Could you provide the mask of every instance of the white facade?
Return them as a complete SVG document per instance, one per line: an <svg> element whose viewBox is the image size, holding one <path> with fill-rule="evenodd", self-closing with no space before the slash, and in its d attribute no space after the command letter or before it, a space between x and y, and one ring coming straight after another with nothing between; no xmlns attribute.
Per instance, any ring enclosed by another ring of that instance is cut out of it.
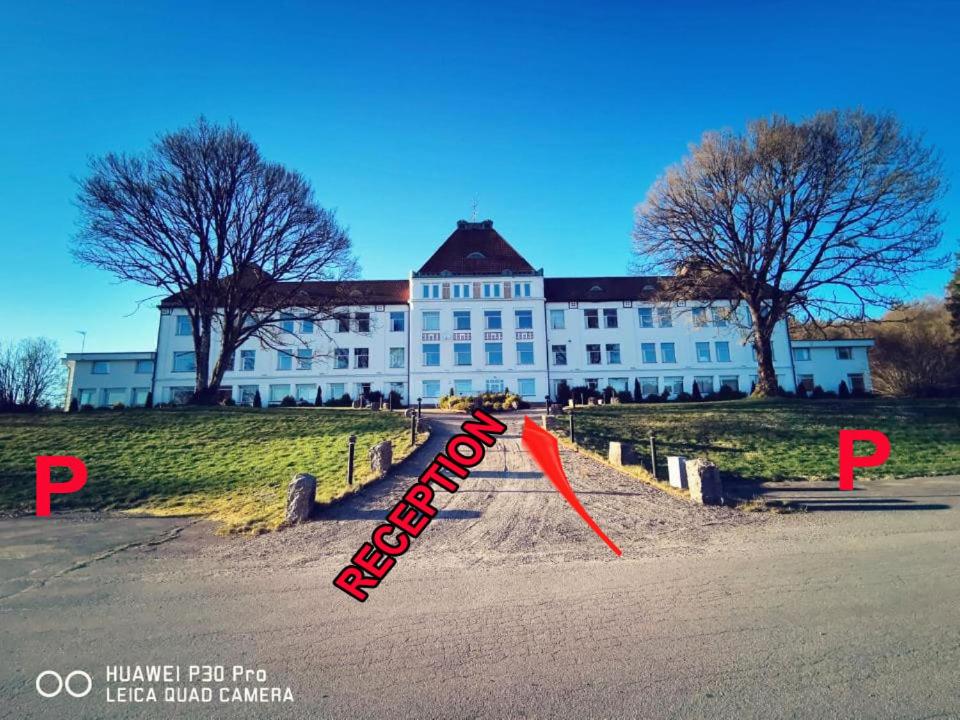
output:
<svg viewBox="0 0 960 720"><path fill-rule="evenodd" d="M235 353L233 369L226 373L220 390L238 403L249 404L258 390L264 405L279 403L286 396L313 403L320 388L323 401L349 394L354 399L371 391L397 392L409 403L421 397L426 405L436 404L442 395L510 390L535 403L555 394L558 382L632 391L639 380L643 394L691 392L695 381L704 395L725 386L749 393L758 371L747 335L747 315L741 308L736 316L726 301L652 302L654 278L614 277L544 279L542 270L534 270L487 222L463 222L422 268L403 281L356 281L357 288L375 287L383 302L342 308L341 318L310 326L294 310L277 321L284 333L283 350L250 339ZM68 354L68 397L97 406L142 404L146 389L152 390L154 403L181 402L194 390L193 341L186 312L170 299L162 304L156 353ZM842 379L850 389L871 389L867 351L873 341L790 341L785 322L774 333L774 364L781 387L792 392L798 382L836 392ZM149 375L143 369L156 358Z"/></svg>

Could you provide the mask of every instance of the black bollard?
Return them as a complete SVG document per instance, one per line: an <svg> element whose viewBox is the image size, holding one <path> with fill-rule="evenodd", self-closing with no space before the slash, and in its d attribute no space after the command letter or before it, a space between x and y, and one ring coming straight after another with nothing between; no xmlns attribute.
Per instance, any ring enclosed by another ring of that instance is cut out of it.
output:
<svg viewBox="0 0 960 720"><path fill-rule="evenodd" d="M355 445L357 439L355 435L350 435L348 439L348 461L347 474L348 486L353 484L355 458Z"/></svg>

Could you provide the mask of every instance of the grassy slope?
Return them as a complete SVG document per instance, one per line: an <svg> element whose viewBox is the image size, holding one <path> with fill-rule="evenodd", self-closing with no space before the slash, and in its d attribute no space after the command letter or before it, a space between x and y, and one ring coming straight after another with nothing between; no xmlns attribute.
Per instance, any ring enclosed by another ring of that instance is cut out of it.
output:
<svg viewBox="0 0 960 720"><path fill-rule="evenodd" d="M747 400L717 403L663 404L611 406L577 410L576 429L578 443L605 454L608 439L644 443L639 449L645 453L650 429L658 435L660 460L664 467L667 454L711 458L724 473L751 479L835 479L837 475L839 429L875 429L886 433L891 442L891 456L883 467L858 469L856 477L911 476L960 473L960 405L954 400L861 400L833 401ZM857 454L871 452L869 443L861 449L858 442Z"/></svg>
<svg viewBox="0 0 960 720"><path fill-rule="evenodd" d="M296 472L309 472L318 478L318 501L329 500L346 492L346 446L349 433L358 435L356 451L357 480L369 478L367 452L372 443L392 438L395 458L409 452L409 426L397 414L347 410L299 409L217 409L105 411L75 414L0 415L0 510L30 510L34 507L34 457L41 454L74 455L86 461L89 474L88 485L76 494L53 496L53 508L145 508L161 514L206 514L223 523L226 530L255 530L275 528L283 518L285 486Z"/></svg>

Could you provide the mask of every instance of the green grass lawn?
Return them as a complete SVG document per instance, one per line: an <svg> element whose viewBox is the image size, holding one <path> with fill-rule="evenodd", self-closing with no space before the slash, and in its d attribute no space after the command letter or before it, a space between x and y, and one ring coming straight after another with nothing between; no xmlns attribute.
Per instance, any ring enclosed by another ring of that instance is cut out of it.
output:
<svg viewBox="0 0 960 720"><path fill-rule="evenodd" d="M756 480L837 479L839 429L871 429L883 431L891 441L891 456L882 467L857 469L856 478L960 474L960 404L955 400L749 400L710 403L648 404L577 408L575 419L577 442L605 456L609 439L638 443L646 465L650 430L658 436L660 478L666 478L666 455L705 457L716 463L725 476ZM857 443L857 455L873 451L870 443ZM558 423L558 428L566 431L566 423Z"/></svg>
<svg viewBox="0 0 960 720"><path fill-rule="evenodd" d="M318 501L326 501L346 493L347 437L356 433L356 483L369 479L367 454L371 445L387 438L394 441L394 459L410 453L408 422L398 414L344 409L271 409L213 408L207 409L101 411L85 413L0 414L0 510L34 512L36 455L74 455L84 460L88 469L88 483L79 493L52 496L53 509L135 508L157 514L204 514L220 522L225 531L258 531L276 528L283 518L286 486L296 472L308 472L318 477Z"/></svg>

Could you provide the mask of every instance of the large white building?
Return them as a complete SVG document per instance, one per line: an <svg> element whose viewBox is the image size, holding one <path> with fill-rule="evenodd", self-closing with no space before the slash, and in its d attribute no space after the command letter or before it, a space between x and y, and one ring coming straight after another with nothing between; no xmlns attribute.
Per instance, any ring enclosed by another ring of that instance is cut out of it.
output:
<svg viewBox="0 0 960 720"><path fill-rule="evenodd" d="M279 320L282 331L290 335L289 349L278 350L252 339L237 350L232 369L225 374L221 392L239 403L249 404L258 390L265 405L278 403L287 396L314 402L319 387L324 399L393 389L408 401L421 397L428 406L452 390L457 394L510 390L535 403L555 394L558 383L631 390L638 380L644 394L690 392L695 381L704 394L726 386L748 392L758 370L743 324L747 316L734 317L728 302L697 299L667 303L654 302L658 279L649 277L601 277L545 278L487 222L458 221L457 228L420 269L404 280L354 281L336 289L352 299L324 328L298 317L295 308ZM183 402L193 390L195 367L190 320L173 295L162 302L156 352L67 354L67 400L97 406L140 405L150 391L155 402ZM774 360L780 386L792 392L798 383L835 392L843 380L851 390L871 390L867 352L872 340L792 341L784 323L774 336ZM331 292L331 283L309 283L306 291L320 295Z"/></svg>

